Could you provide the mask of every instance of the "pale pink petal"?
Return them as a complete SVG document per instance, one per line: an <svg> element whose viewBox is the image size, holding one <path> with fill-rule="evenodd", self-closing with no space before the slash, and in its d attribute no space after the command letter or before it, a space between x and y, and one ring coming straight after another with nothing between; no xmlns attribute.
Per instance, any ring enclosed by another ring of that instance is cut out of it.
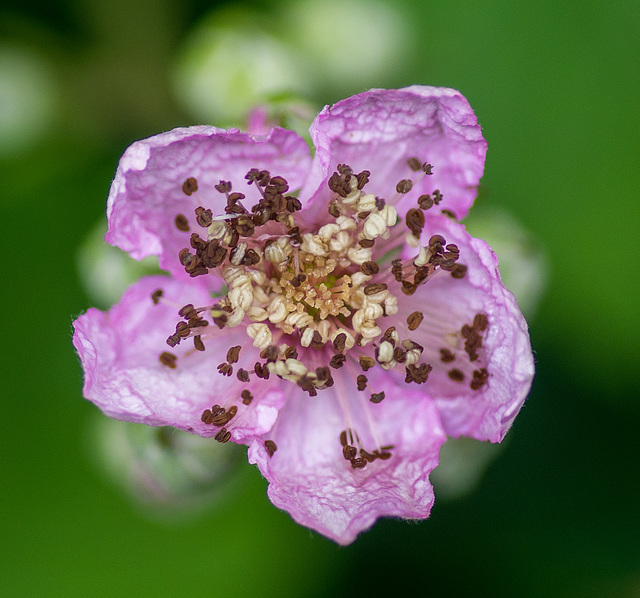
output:
<svg viewBox="0 0 640 598"><path fill-rule="evenodd" d="M440 215L428 220L422 238L427 242L432 234L441 234L450 243L458 245L460 252L459 262L469 266L464 279L454 279L448 272L440 271L412 296L399 295L400 312L406 316L414 311L421 311L426 316L419 328L411 333L411 338L425 347L423 359L434 367L424 389L436 399L447 434L453 436L470 436L481 440L500 441L508 430L529 392L534 374L534 362L526 323L513 296L502 284L495 255L484 241L470 237L462 225ZM464 349L465 340L460 331L464 324L471 325L478 312L488 316L488 327L484 334L478 360L471 361ZM478 390L471 390L472 371L485 367L489 375L488 383ZM447 373L456 367L466 376L463 382L453 382ZM442 362L440 351L444 347L456 355L453 362ZM412 253L405 248L405 257Z"/></svg>
<svg viewBox="0 0 640 598"><path fill-rule="evenodd" d="M168 347L165 342L180 319L176 312L187 302L201 307L210 304L211 299L204 285L193 281L189 284L159 275L142 279L128 289L119 302L107 312L91 309L75 321L74 344L82 362L85 374L83 394L106 414L116 419L156 426L171 426L204 436L214 436L219 429L201 422L202 412L214 404L223 406L238 405L238 413L228 428L234 441L248 441L271 430L284 397L276 381L257 380L250 386L255 398L249 407L242 404L240 394L244 387L235 376L224 377L217 370L217 365L225 361L227 350L234 345L242 345L241 362L254 363L258 356L257 351L249 344L244 327L221 330L212 325L203 334L206 352L193 351L193 341L186 339L175 348ZM178 367L172 370L160 363L159 356L165 350L178 356ZM150 297L155 289L164 289L164 301L155 306Z"/></svg>
<svg viewBox="0 0 640 598"><path fill-rule="evenodd" d="M325 182L340 163L348 164L356 172L363 170L372 171L367 191L390 200L396 193L396 185L400 180L409 178L416 181L412 191L405 195L397 205L400 215L414 205L421 194L439 190L444 198L438 209L451 209L460 219L466 215L476 196L478 183L483 173L487 146L474 113L466 99L457 90L435 87L414 86L398 90L375 89L346 99L324 109L312 124L311 133L316 149L311 175L303 191L304 196L313 196L313 203L325 204L329 197ZM421 177L407 166L407 160L414 157L433 165L433 175Z"/></svg>
<svg viewBox="0 0 640 598"><path fill-rule="evenodd" d="M376 405L369 401L371 389L361 392L353 390L353 378L340 372L335 373L336 386L312 398L291 392L275 427L267 436L277 444L277 452L269 457L263 441L257 439L249 448L249 461L257 464L269 483L268 496L275 505L290 513L294 520L317 531L341 544L349 544L380 517L388 516L415 519L428 517L435 497L428 476L438 462L439 449L446 439L435 406L423 392L394 385L388 376L372 375L372 389L385 391L386 398ZM378 460L357 471L343 457L339 436L349 425L353 426L366 450L374 450L377 438L380 445L394 444L389 460ZM345 416L344 404L348 404L350 419ZM344 398L342 404L337 395L341 391Z"/></svg>
<svg viewBox="0 0 640 598"><path fill-rule="evenodd" d="M310 162L309 151L306 142L293 132L277 128L265 136L254 136L234 130L226 130L205 126L199 126L174 130L135 143L129 147L121 159L109 195L107 210L109 225L106 241L128 252L138 260L150 255L160 256L160 267L182 278L187 277L176 256L182 248L188 247L191 232L196 232L206 238L206 230L198 226L194 217L194 209L200 205L213 211L214 215L223 213L227 198L213 188L222 180L232 181L233 190L247 194L246 206L248 210L260 197L253 186L249 187L244 177L251 168L265 169L287 179L292 190L300 188L306 178ZM189 197L182 192L182 185L189 176L198 181L198 191ZM173 223L178 213L188 217L191 227L190 232L180 232Z"/></svg>

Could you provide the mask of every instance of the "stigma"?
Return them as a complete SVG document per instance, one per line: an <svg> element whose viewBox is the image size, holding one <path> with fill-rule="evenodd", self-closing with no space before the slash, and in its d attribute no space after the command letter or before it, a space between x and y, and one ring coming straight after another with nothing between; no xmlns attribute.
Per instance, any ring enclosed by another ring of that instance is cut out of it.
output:
<svg viewBox="0 0 640 598"><path fill-rule="evenodd" d="M198 181L192 177L185 180L181 191L194 200L193 215L176 214L174 225L188 236L189 244L176 256L189 277L216 276L226 284L224 293L208 306L183 305L176 313L180 319L166 341L171 349L187 341L194 346L180 358L165 349L159 356L161 364L173 370L194 351L205 352L208 342L221 342L220 329L243 327L253 351L238 345L229 347L224 362L213 364L222 376L235 376L244 387L235 405L215 405L203 412L202 422L220 428L214 438L227 443L237 410L249 408L254 397L249 389L252 380L277 377L313 397L333 387L337 369L348 373L355 392L373 406L385 399L385 392L372 386L366 373L373 368L402 373L405 384L425 384L435 366L446 369L450 382L469 385L478 391L490 377L482 362L482 340L489 323L486 314L477 314L438 346L426 347L416 340L416 332L433 319L427 311L399 314L399 298L410 296L437 275L463 279L467 271L457 246L436 233L424 245L421 241L426 212L443 199L439 191L420 196L401 222L394 204L414 187L416 178L431 175L433 166L412 157L407 162L407 178L397 181L395 196L385 199L367 191L370 171L354 172L349 166L340 164L327 182L331 196L325 215L307 221L302 204L283 177L255 168L246 173L247 194L236 190L239 181L221 181L214 187L224 200L224 213L216 213L198 202ZM370 451L359 445L358 436L348 420L339 438L344 457L357 470L378 459L390 458L392 445L377 446ZM271 439L264 445L271 457L278 448ZM160 288L151 296L154 302L163 301ZM345 392L342 383L333 392Z"/></svg>

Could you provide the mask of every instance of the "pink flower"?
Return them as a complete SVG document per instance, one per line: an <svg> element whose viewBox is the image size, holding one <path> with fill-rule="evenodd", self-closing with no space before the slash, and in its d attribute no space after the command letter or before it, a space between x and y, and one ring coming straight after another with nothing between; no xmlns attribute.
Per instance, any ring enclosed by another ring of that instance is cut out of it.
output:
<svg viewBox="0 0 640 598"><path fill-rule="evenodd" d="M85 371L84 395L112 418L158 426L172 426L206 437L247 444L249 458L269 481L269 498L297 521L345 545L381 517L427 518L434 499L429 477L447 435L500 442L529 392L534 367L526 324L513 297L501 284L496 257L483 241L472 238L457 220L467 215L483 172L486 144L474 114L464 97L455 90L417 86L399 90L370 90L323 109L310 129L316 152L312 159L305 141L292 132L277 128L262 137L204 126L174 130L133 144L122 157L108 198L109 241L138 259L155 254L170 275L141 279L107 314L92 308L75 322L74 342Z"/></svg>

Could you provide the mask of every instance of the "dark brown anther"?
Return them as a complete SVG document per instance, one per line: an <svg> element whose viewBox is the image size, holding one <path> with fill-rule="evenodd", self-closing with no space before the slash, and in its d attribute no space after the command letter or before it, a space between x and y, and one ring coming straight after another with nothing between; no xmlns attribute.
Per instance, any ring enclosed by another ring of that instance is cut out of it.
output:
<svg viewBox="0 0 640 598"><path fill-rule="evenodd" d="M386 341L392 344L392 346L395 346L395 343L394 334L393 334L396 330L395 326L390 326L384 333L380 340L381 342Z"/></svg>
<svg viewBox="0 0 640 598"><path fill-rule="evenodd" d="M338 218L341 214L339 209L335 201L331 201L329 204L328 210L329 214L335 218Z"/></svg>
<svg viewBox="0 0 640 598"><path fill-rule="evenodd" d="M372 357L368 356L360 356L359 359L359 363L362 370L366 372L370 369L375 366L375 361Z"/></svg>
<svg viewBox="0 0 640 598"><path fill-rule="evenodd" d="M161 289L156 289L151 295L151 299L154 305L155 305L159 304L161 297L162 299L163 294L163 290Z"/></svg>
<svg viewBox="0 0 640 598"><path fill-rule="evenodd" d="M401 290L405 295L410 296L414 294L417 289L417 285L415 285L406 280L403 280L401 284Z"/></svg>
<svg viewBox="0 0 640 598"><path fill-rule="evenodd" d="M407 351L401 347L399 346L398 346L394 348L393 357L394 360L400 363L404 363L406 361L407 355Z"/></svg>
<svg viewBox="0 0 640 598"><path fill-rule="evenodd" d="M178 214L175 218L174 223L177 229L183 232L189 232L190 228L187 218L182 214Z"/></svg>
<svg viewBox="0 0 640 598"><path fill-rule="evenodd" d="M433 167L432 165L426 162L422 164L422 169L425 173L427 175L432 175L433 173L432 171Z"/></svg>
<svg viewBox="0 0 640 598"><path fill-rule="evenodd" d="M477 334L474 330L473 327L468 325L469 324L464 324L461 329L461 333L462 337L466 339L470 339L476 335Z"/></svg>
<svg viewBox="0 0 640 598"><path fill-rule="evenodd" d="M408 383L413 382L417 384L421 384L427 381L429 373L432 371L432 367L430 364L422 363L418 365L412 364L405 367L406 375L405 382Z"/></svg>
<svg viewBox="0 0 640 598"><path fill-rule="evenodd" d="M362 374L361 374L356 377L357 387L358 391L362 391L365 390L368 380L366 376Z"/></svg>
<svg viewBox="0 0 640 598"><path fill-rule="evenodd" d="M286 210L291 213L298 211L302 209L302 205L299 199L293 196L285 196Z"/></svg>
<svg viewBox="0 0 640 598"><path fill-rule="evenodd" d="M226 357L227 360L229 364L237 363L239 356L241 348L241 346L232 346L228 351Z"/></svg>
<svg viewBox="0 0 640 598"><path fill-rule="evenodd" d="M197 180L193 177L189 177L183 182L182 189L183 193L189 196L196 192L198 188Z"/></svg>
<svg viewBox="0 0 640 598"><path fill-rule="evenodd" d="M264 444L266 450L270 458L271 457L272 457L277 450L277 446L275 442L271 440L266 440Z"/></svg>
<svg viewBox="0 0 640 598"><path fill-rule="evenodd" d="M457 245L453 244L447 244L446 246L446 250L453 253L459 254L461 252L460 251Z"/></svg>
<svg viewBox="0 0 640 598"><path fill-rule="evenodd" d="M225 237L225 241L227 242L228 247L232 248L237 246L240 238L238 234L235 229L231 228L232 229L228 229L228 233Z"/></svg>
<svg viewBox="0 0 640 598"><path fill-rule="evenodd" d="M424 316L422 312L416 311L412 313L407 317L407 322L409 330L414 331L419 327L423 320Z"/></svg>
<svg viewBox="0 0 640 598"><path fill-rule="evenodd" d="M341 446L345 447L348 444L347 439L347 431L345 430L341 432L339 437Z"/></svg>
<svg viewBox="0 0 640 598"><path fill-rule="evenodd" d="M200 335L197 335L193 337L195 349L199 351L205 351L205 346L202 340Z"/></svg>
<svg viewBox="0 0 640 598"><path fill-rule="evenodd" d="M248 382L250 378L249 376L249 372L243 368L239 368L236 375L239 381L244 382Z"/></svg>
<svg viewBox="0 0 640 598"><path fill-rule="evenodd" d="M368 463L370 463L374 461L378 458L376 454L369 453L369 452L364 449L360 448L360 453L361 457L365 459Z"/></svg>
<svg viewBox="0 0 640 598"><path fill-rule="evenodd" d="M475 315L473 323L473 328L480 331L486 331L488 324L488 318L484 313L479 313Z"/></svg>
<svg viewBox="0 0 640 598"><path fill-rule="evenodd" d="M215 436L214 439L221 443L225 443L229 441L231 437L230 433L227 429L223 427L218 432Z"/></svg>
<svg viewBox="0 0 640 598"><path fill-rule="evenodd" d="M414 235L419 236L425 224L425 217L423 211L415 208L411 208L407 213L405 218L407 226L411 231Z"/></svg>
<svg viewBox="0 0 640 598"><path fill-rule="evenodd" d="M229 181L220 180L218 184L214 186L215 189L221 193L227 193L231 191L232 187L232 183Z"/></svg>
<svg viewBox="0 0 640 598"><path fill-rule="evenodd" d="M392 265L391 272L397 282L402 282L403 278L403 268L401 259L395 259L391 261Z"/></svg>
<svg viewBox="0 0 640 598"><path fill-rule="evenodd" d="M416 158L412 157L407 160L407 164L412 171L416 172L420 171L422 167L422 163Z"/></svg>
<svg viewBox="0 0 640 598"><path fill-rule="evenodd" d="M364 294L368 296L387 290L387 284L383 283L373 283L375 284L370 284L364 287Z"/></svg>
<svg viewBox="0 0 640 598"><path fill-rule="evenodd" d="M201 421L206 424L208 425L212 424L212 423L214 416L212 412L208 409L207 409L205 410L204 410L201 416Z"/></svg>
<svg viewBox="0 0 640 598"><path fill-rule="evenodd" d="M212 211L201 206L199 206L195 209L196 219L197 223L201 226L206 228L211 224L213 220L213 216Z"/></svg>
<svg viewBox="0 0 640 598"><path fill-rule="evenodd" d="M439 190L435 189L433 193L433 198L434 204L438 205L441 201L442 201L443 197Z"/></svg>
<svg viewBox="0 0 640 598"><path fill-rule="evenodd" d="M366 275L371 276L376 275L379 271L379 267L377 263L373 261L366 261L361 266L361 272Z"/></svg>
<svg viewBox="0 0 640 598"><path fill-rule="evenodd" d="M363 457L357 457L352 459L351 460L351 464L354 470L355 469L362 469L366 466L367 462Z"/></svg>
<svg viewBox="0 0 640 598"><path fill-rule="evenodd" d="M181 265L186 266L190 263L194 256L193 257L188 248L183 248L179 253L179 261Z"/></svg>
<svg viewBox="0 0 640 598"><path fill-rule="evenodd" d="M331 359L329 363L329 365L335 369L338 369L342 367L346 359L346 356L342 354L335 354Z"/></svg>
<svg viewBox="0 0 640 598"><path fill-rule="evenodd" d="M343 455L345 459L349 461L357 456L357 448L351 445L347 444L343 446Z"/></svg>
<svg viewBox="0 0 640 598"><path fill-rule="evenodd" d="M174 370L177 366L177 356L169 352L164 352L160 353L159 359L161 364Z"/></svg>
<svg viewBox="0 0 640 598"><path fill-rule="evenodd" d="M456 213L449 209L443 209L442 208L441 213L447 217L452 220L457 221L457 218Z"/></svg>
<svg viewBox="0 0 640 598"><path fill-rule="evenodd" d="M170 347L174 347L179 344L181 340L180 336L177 333L172 335L167 338L166 342Z"/></svg>
<svg viewBox="0 0 640 598"><path fill-rule="evenodd" d="M186 304L178 311L178 315L182 317L186 317L191 311L194 311L194 305L192 304Z"/></svg>
<svg viewBox="0 0 640 598"><path fill-rule="evenodd" d="M187 323L185 322L178 322L176 325L176 334L178 334L180 338L185 338L189 336L190 334L190 329Z"/></svg>
<svg viewBox="0 0 640 598"><path fill-rule="evenodd" d="M243 215L236 219L233 225L235 229L239 236L244 237L249 237L253 235L255 230L255 225L251 216Z"/></svg>
<svg viewBox="0 0 640 598"><path fill-rule="evenodd" d="M358 190L362 190L367 183L369 182L369 178L371 173L367 170L365 170L356 175L357 183L357 188Z"/></svg>
<svg viewBox="0 0 640 598"><path fill-rule="evenodd" d="M253 395L252 394L249 390L245 389L241 391L241 395L242 401L244 405L250 405L253 399Z"/></svg>
<svg viewBox="0 0 640 598"><path fill-rule="evenodd" d="M434 204L432 199L430 195L426 194L425 195L421 195L418 199L418 203L419 207L423 210L427 210L431 208Z"/></svg>
<svg viewBox="0 0 640 598"><path fill-rule="evenodd" d="M446 348L441 348L440 351L440 358L442 362L447 363L451 362L455 360L455 356L451 351L450 349Z"/></svg>
<svg viewBox="0 0 640 598"><path fill-rule="evenodd" d="M213 418L211 419L211 423L216 426L223 426L227 424L233 417L237 411L237 406L232 406L228 412L223 408L217 405L216 404L212 410ZM231 411L235 409L235 411Z"/></svg>
<svg viewBox="0 0 640 598"><path fill-rule="evenodd" d="M472 380L470 386L472 390L479 390L487 381L489 376L488 371L484 368L473 371L472 376Z"/></svg>
<svg viewBox="0 0 640 598"><path fill-rule="evenodd" d="M456 382L463 382L464 380L464 375L462 371L456 368L455 368L448 371L448 377L452 380Z"/></svg>
<svg viewBox="0 0 640 598"><path fill-rule="evenodd" d="M372 393L370 400L371 402L376 404L381 402L385 397L385 394L383 390L382 392L378 393Z"/></svg>
<svg viewBox="0 0 640 598"><path fill-rule="evenodd" d="M357 215L358 219L363 220L367 218L371 213L370 211L367 211L363 212L358 212Z"/></svg>
<svg viewBox="0 0 640 598"><path fill-rule="evenodd" d="M233 368L230 364L226 363L222 363L217 366L219 373L225 376L231 376L233 372Z"/></svg>
<svg viewBox="0 0 640 598"><path fill-rule="evenodd" d="M200 237L197 233L192 233L190 237L190 243L191 247L197 250L206 250L207 246L207 242Z"/></svg>
<svg viewBox="0 0 640 598"><path fill-rule="evenodd" d="M385 199L381 197L376 196L375 201L376 208L380 211L385 207L386 203Z"/></svg>
<svg viewBox="0 0 640 598"><path fill-rule="evenodd" d="M413 187L413 182L409 179L404 179L400 181L399 181L396 186L396 190L398 193L405 194L409 192Z"/></svg>
<svg viewBox="0 0 640 598"><path fill-rule="evenodd" d="M261 363L257 362L255 363L254 370L256 375L259 378L263 379L268 380L270 376L270 372L266 365L262 365Z"/></svg>
<svg viewBox="0 0 640 598"><path fill-rule="evenodd" d="M274 345L270 345L260 352L260 357L268 362L275 362L278 357L278 348Z"/></svg>
<svg viewBox="0 0 640 598"><path fill-rule="evenodd" d="M208 274L208 269L203 266L199 266L189 270L189 273L190 277L194 278L198 276L200 276Z"/></svg>
<svg viewBox="0 0 640 598"><path fill-rule="evenodd" d="M241 263L246 266L252 266L260 262L260 255L252 247L246 250L244 258Z"/></svg>
<svg viewBox="0 0 640 598"><path fill-rule="evenodd" d="M358 242L361 247L366 248L370 248L374 246L375 242L373 239L362 239Z"/></svg>
<svg viewBox="0 0 640 598"><path fill-rule="evenodd" d="M380 451L377 450L373 452L376 456L376 457L382 460L387 460L392 456L390 452L382 450Z"/></svg>
<svg viewBox="0 0 640 598"><path fill-rule="evenodd" d="M287 348L285 349L283 354L285 359L292 358L296 360L298 356L298 352L295 346L287 346Z"/></svg>
<svg viewBox="0 0 640 598"><path fill-rule="evenodd" d="M315 371L317 380L317 381L321 383L327 381L331 376L329 368L325 366L318 366Z"/></svg>
<svg viewBox="0 0 640 598"><path fill-rule="evenodd" d="M336 351L343 354L344 351L347 337L345 333L339 333L333 341L333 346Z"/></svg>
<svg viewBox="0 0 640 598"><path fill-rule="evenodd" d="M465 277L467 272L467 266L462 264L456 263L455 267L451 270L451 276L455 279L461 279Z"/></svg>
<svg viewBox="0 0 640 598"><path fill-rule="evenodd" d="M444 237L438 234L434 235L429 239L429 243L428 243L430 247L435 247L438 245L444 246L446 243L446 241Z"/></svg>
<svg viewBox="0 0 640 598"><path fill-rule="evenodd" d="M214 404L211 409L213 416L216 416L225 412L225 409L219 405L218 404Z"/></svg>
<svg viewBox="0 0 640 598"><path fill-rule="evenodd" d="M313 349L321 349L324 347L324 343L322 341L322 336L318 330L314 331L310 345Z"/></svg>
<svg viewBox="0 0 640 598"><path fill-rule="evenodd" d="M361 333L357 333L356 337L355 338L355 345L359 347L363 346L362 345L363 337Z"/></svg>

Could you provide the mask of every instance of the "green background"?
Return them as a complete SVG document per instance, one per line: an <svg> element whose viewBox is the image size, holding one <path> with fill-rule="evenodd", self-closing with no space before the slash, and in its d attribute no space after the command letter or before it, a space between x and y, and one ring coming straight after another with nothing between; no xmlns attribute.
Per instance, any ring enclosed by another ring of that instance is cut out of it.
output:
<svg viewBox="0 0 640 598"><path fill-rule="evenodd" d="M640 4L637 0L604 2L400 2L390 5L407 19L406 38L412 49L394 72L370 83L381 88L417 83L460 88L477 111L489 148L479 212L489 206L504 208L520 221L547 253L549 285L530 327L538 367L533 389L500 454L470 497L437 501L430 519L417 525L385 520L344 549L297 525L268 502L259 472L246 464L225 500L188 520L160 521L137 507L105 478L88 449L96 409L81 397L82 372L71 346L71 320L93 303L81 285L76 256L90 228L100 219L118 158L130 142L175 126L197 124L179 105L169 86L169 73L184 38L213 5L202 1L68 1L46 4L5 0L0 6L0 46L20 47L41 57L56 85L54 113L35 141L10 147L0 155L3 332L0 527L0 594L8 596L299 596L408 594L490 596L640 596L640 531L637 435L640 422L639 226L640 152ZM310 98L320 105L363 89L328 88ZM253 7L268 12L286 33L287 11L266 1ZM268 19L256 23L257 30L271 27ZM357 20L357 13L334 17Z"/></svg>

